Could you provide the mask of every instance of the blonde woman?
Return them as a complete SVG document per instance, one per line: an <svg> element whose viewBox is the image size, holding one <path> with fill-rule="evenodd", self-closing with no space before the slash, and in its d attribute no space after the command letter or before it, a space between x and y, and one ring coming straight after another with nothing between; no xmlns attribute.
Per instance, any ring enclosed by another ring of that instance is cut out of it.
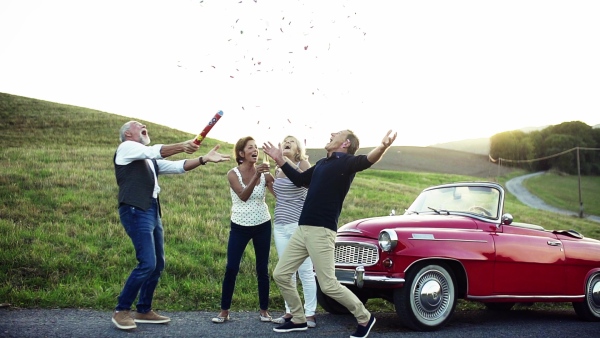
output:
<svg viewBox="0 0 600 338"><path fill-rule="evenodd" d="M295 186L287 177L281 169L277 169L275 173L275 180L273 188L276 199L273 236L279 258L284 254L284 251L292 235L298 227L298 222L307 192L307 188ZM312 328L316 327L316 323L315 312L317 304L316 293L316 283L314 275L312 262L309 256L298 269L298 274L302 284L305 304L304 308L308 327ZM311 166L306 155L304 147L295 136L286 136L281 144L285 161L298 171L302 172ZM288 304L285 303L286 310L285 314L281 317L273 319L273 323L282 324L291 320L292 316ZM294 285L296 282L296 272L292 277Z"/></svg>

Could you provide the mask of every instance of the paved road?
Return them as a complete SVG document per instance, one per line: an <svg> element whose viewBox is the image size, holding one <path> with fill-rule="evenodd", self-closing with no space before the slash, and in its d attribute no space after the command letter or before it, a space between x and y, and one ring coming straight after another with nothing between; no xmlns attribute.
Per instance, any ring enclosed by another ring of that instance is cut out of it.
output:
<svg viewBox="0 0 600 338"><path fill-rule="evenodd" d="M87 337L133 338L144 337L176 337L180 338L195 337L235 338L240 337L280 337L288 338L321 337L336 338L347 337L354 332L356 322L352 316L342 316L327 314L318 314L318 327L307 331L282 334L271 331L274 324L258 322L258 313L232 313L232 321L222 324L215 324L209 321L216 314L205 312L186 312L162 313L173 318L170 324L139 324L137 330L123 331L114 327L110 320L111 313L106 311L67 309L47 310L25 309L27 310L0 309L0 337L12 338L55 337ZM565 337L600 337L600 322L586 322L580 321L573 310L538 310L518 307L510 311L502 313L482 310L472 311L457 311L447 326L436 332L413 332L401 326L395 313L375 313L377 321L369 337L444 337L449 338L482 337L490 338L501 337L530 337L534 338Z"/></svg>
<svg viewBox="0 0 600 338"><path fill-rule="evenodd" d="M565 215L579 217L578 213L554 207L549 205L528 191L522 184L526 179L546 173L544 172L537 172L535 173L525 175L514 178L506 182L506 188L511 193L520 201L524 204L532 208L545 210ZM600 216L588 215L585 218L596 222L600 222Z"/></svg>

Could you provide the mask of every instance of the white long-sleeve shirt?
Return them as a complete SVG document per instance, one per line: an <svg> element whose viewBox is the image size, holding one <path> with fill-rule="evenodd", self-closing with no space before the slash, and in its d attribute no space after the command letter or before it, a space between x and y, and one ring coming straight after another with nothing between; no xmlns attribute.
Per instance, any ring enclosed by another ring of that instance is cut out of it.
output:
<svg viewBox="0 0 600 338"><path fill-rule="evenodd" d="M151 160L156 158L159 169L159 174L180 174L185 173L184 164L186 160L171 161L163 159L160 153L163 144L159 144L151 146L146 146L138 142L128 140L121 143L117 148L115 161L117 165L126 165L137 160L146 160L154 174L154 180L155 184L153 194L153 198L157 198L160 191L160 187L158 184L157 175L154 169L154 166Z"/></svg>

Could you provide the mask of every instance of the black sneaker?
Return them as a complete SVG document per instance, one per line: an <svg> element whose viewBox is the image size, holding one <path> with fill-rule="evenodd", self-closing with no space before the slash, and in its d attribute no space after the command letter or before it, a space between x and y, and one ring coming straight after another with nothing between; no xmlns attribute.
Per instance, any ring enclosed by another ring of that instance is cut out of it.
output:
<svg viewBox="0 0 600 338"><path fill-rule="evenodd" d="M298 324L294 323L290 320L290 321L286 322L282 325L274 328L272 329L276 332L283 332L283 333L287 332L300 331L304 331L308 329L307 322Z"/></svg>
<svg viewBox="0 0 600 338"><path fill-rule="evenodd" d="M272 320L271 322L275 324L285 324L283 323L287 322L291 321L292 317L287 317L287 318L282 316L282 317L277 318L273 319Z"/></svg>
<svg viewBox="0 0 600 338"><path fill-rule="evenodd" d="M369 321L366 326L359 325L358 324L357 329L354 334L349 337L351 338L360 338L367 337L370 331L374 325L376 321L375 317L372 314L371 317Z"/></svg>

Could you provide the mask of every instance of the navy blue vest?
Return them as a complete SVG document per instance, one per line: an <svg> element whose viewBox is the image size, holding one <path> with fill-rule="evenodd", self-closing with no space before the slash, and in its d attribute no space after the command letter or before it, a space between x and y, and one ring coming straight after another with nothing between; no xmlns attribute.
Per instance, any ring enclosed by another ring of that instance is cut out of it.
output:
<svg viewBox="0 0 600 338"><path fill-rule="evenodd" d="M125 165L120 165L116 164L116 152L113 159L116 178L119 189L118 199L119 205L126 204L139 208L145 211L151 206L154 187L154 175L146 160L137 160ZM159 173L158 165L155 159L152 160L157 177ZM160 203L159 205L159 215L160 213Z"/></svg>

